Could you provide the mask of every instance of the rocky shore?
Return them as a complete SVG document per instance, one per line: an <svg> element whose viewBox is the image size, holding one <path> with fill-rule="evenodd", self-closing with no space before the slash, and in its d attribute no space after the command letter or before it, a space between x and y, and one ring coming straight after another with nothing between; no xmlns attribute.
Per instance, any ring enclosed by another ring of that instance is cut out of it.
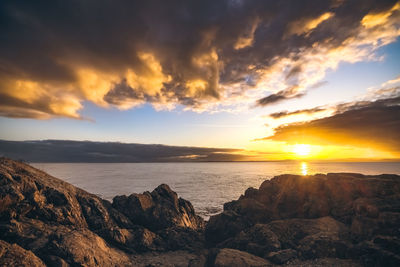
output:
<svg viewBox="0 0 400 267"><path fill-rule="evenodd" d="M107 201L25 164L0 157L0 266L189 266L193 267L208 266L340 266L400 266L400 176L394 175L369 176L341 173L309 176L281 175L262 183L259 189L250 188L237 200L225 204L223 212L210 218L208 222L197 216L190 202L179 197L165 184L159 186L151 192L115 197L112 202Z"/></svg>

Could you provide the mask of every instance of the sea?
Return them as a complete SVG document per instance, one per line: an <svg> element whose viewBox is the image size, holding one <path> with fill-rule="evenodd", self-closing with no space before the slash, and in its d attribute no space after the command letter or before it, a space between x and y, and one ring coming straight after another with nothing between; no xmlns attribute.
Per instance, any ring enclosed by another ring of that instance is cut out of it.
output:
<svg viewBox="0 0 400 267"><path fill-rule="evenodd" d="M292 174L309 175L319 173L343 172L360 173L371 175L378 174L400 174L400 162L303 162L291 161L289 162L222 162L190 163L34 163L33 166L98 196L111 201L116 195L128 195L134 193L141 193L145 191L151 191L162 183L167 184L183 198L190 201L198 214L207 220L211 216L222 211L224 203L238 199L248 187L258 188L264 180L268 180L277 175L286 174Z"/></svg>

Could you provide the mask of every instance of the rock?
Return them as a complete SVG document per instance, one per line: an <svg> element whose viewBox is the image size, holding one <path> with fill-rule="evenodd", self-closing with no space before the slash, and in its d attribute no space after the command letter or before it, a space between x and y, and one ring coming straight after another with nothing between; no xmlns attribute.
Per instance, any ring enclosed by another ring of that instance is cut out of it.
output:
<svg viewBox="0 0 400 267"><path fill-rule="evenodd" d="M139 252L160 250L161 248L158 247L162 239L156 234L145 228L141 226L134 226L133 228L129 229L114 228L111 232L111 237L110 239L115 241L119 245L123 245L124 249L130 252Z"/></svg>
<svg viewBox="0 0 400 267"><path fill-rule="evenodd" d="M167 250L173 250L184 249L190 251L195 251L203 248L205 244L203 231L197 231L190 228L176 227L172 227L156 232L163 239L159 242L162 242L162 247L167 248Z"/></svg>
<svg viewBox="0 0 400 267"><path fill-rule="evenodd" d="M347 258L348 251L350 250L352 246L351 243L345 240L341 240L334 236L330 235L324 235L322 232L321 234L311 235L304 238L300 241L296 249L299 251L301 258L306 259L323 258L327 257L342 258Z"/></svg>
<svg viewBox="0 0 400 267"><path fill-rule="evenodd" d="M227 240L219 245L220 247L224 247L237 249L248 252L255 255L262 257L266 255L270 252L280 250L281 246L280 242L277 236L271 229L268 225L262 224L256 224L256 225L240 232L240 233L233 238Z"/></svg>
<svg viewBox="0 0 400 267"><path fill-rule="evenodd" d="M22 163L0 157L0 238L9 243L15 243L28 253L27 260L31 254L49 266L64 266L73 265L96 266L131 266L133 254L151 251L164 251L184 249L195 251L204 247L203 231L204 221L196 215L191 203L181 198L166 185L161 185L151 193L135 194L131 197L116 197L116 203L111 203L32 167Z"/></svg>
<svg viewBox="0 0 400 267"><path fill-rule="evenodd" d="M128 255L117 249L111 247L100 237L88 230L83 230L58 233L58 237L52 240L46 250L48 254L57 256L72 265L87 266L130 266L131 261Z"/></svg>
<svg viewBox="0 0 400 267"><path fill-rule="evenodd" d="M191 259L189 262L188 267L206 267L207 261L207 259L205 255L201 255L200 253L199 257L195 258L196 259Z"/></svg>
<svg viewBox="0 0 400 267"><path fill-rule="evenodd" d="M252 226L251 222L246 219L246 217L242 216L235 212L230 210L228 210L214 216L211 216L206 226L205 235L206 240L210 245L214 245L219 243L227 239L235 236L241 231L251 226Z"/></svg>
<svg viewBox="0 0 400 267"><path fill-rule="evenodd" d="M205 263L206 257L203 251L198 251L195 253L191 253L186 251L178 250L180 251L156 252L149 252L138 254L132 256L133 259L132 266L139 267L151 266L170 267L206 267Z"/></svg>
<svg viewBox="0 0 400 267"><path fill-rule="evenodd" d="M305 259L331 257L345 258L347 256L347 252L351 247L349 231L348 227L342 223L337 221L330 217L324 217L317 219L291 219L274 221L268 224L270 228L277 236L283 247L295 249L298 251L300 256Z"/></svg>
<svg viewBox="0 0 400 267"><path fill-rule="evenodd" d="M358 257L364 266L400 266L400 256L397 254L392 252L385 249L385 247L381 247L380 244L375 244L370 241L364 241L357 244L354 249Z"/></svg>
<svg viewBox="0 0 400 267"><path fill-rule="evenodd" d="M280 244L280 249L289 249L296 250L300 259L331 258L369 258L365 255L372 249L360 249L352 244L372 240L378 236L390 236L400 239L400 177L396 175L365 176L361 174L339 173L325 175L319 174L311 176L281 175L262 183L259 189L250 188L237 200L225 204L223 212L210 218L205 231L206 240L209 246L216 246L222 248L235 248L261 256L263 251L268 252L260 245L257 235L247 234L256 225L263 225L276 235ZM396 262L396 257L390 257L391 253L398 256L397 250L386 248L395 246L392 241L377 239L385 248L379 247L373 251L374 257L387 259L376 262ZM267 244L276 244L272 239ZM273 252L273 246L268 253Z"/></svg>
<svg viewBox="0 0 400 267"><path fill-rule="evenodd" d="M392 236L376 236L373 241L373 243L388 251L390 251L395 254L400 255L400 239Z"/></svg>
<svg viewBox="0 0 400 267"><path fill-rule="evenodd" d="M347 173L309 176L281 175L263 183L259 189L250 188L237 200L225 204L223 213L211 217L204 230L205 222L197 216L190 202L180 198L166 185L161 185L151 192L115 197L112 203L46 174L25 164L0 157L0 261L1 265L38 266L192 266L271 266L270 260L276 264L291 264L295 266L358 266L358 259L364 266L400 266L400 177L393 175L367 176Z"/></svg>
<svg viewBox="0 0 400 267"><path fill-rule="evenodd" d="M267 258L274 263L279 264L283 264L297 258L297 251L292 249L284 249L286 250L275 251L277 252L272 252L267 255Z"/></svg>
<svg viewBox="0 0 400 267"><path fill-rule="evenodd" d="M400 225L400 212L380 212L377 218L373 218L366 216L354 216L352 222L351 227L351 231L352 239L358 242L371 239L377 235L391 235L395 236L400 237L400 228L397 226Z"/></svg>
<svg viewBox="0 0 400 267"><path fill-rule="evenodd" d="M45 267L46 265L36 256L30 251L24 249L16 244L10 244L4 241L0 240L0 266L5 266L38 267Z"/></svg>
<svg viewBox="0 0 400 267"><path fill-rule="evenodd" d="M194 209L190 202L178 197L176 193L171 190L168 185L163 184L158 187L151 193L147 192L140 194L132 194L129 196L118 196L113 199L113 207L125 215L133 222L136 224L144 226L153 231L168 228L173 226L190 228L195 230L204 228L204 223L203 219L195 214Z"/></svg>
<svg viewBox="0 0 400 267"><path fill-rule="evenodd" d="M218 267L229 267L233 266L240 267L258 267L273 266L270 262L264 259L239 250L225 248L218 251L213 266Z"/></svg>
<svg viewBox="0 0 400 267"><path fill-rule="evenodd" d="M349 230L347 226L337 221L331 217L327 216L322 218L314 219L296 219L280 220L274 221L269 223L268 226L277 236L283 247L294 248L307 236L312 236L321 235L330 236L334 239L349 240Z"/></svg>

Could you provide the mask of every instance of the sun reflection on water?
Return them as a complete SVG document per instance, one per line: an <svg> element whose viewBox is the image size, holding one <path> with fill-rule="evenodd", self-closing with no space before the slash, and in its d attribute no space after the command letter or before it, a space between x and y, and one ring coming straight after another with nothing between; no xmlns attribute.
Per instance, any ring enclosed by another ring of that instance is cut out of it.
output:
<svg viewBox="0 0 400 267"><path fill-rule="evenodd" d="M307 175L308 173L308 166L306 162L302 162L301 165L301 171L302 175Z"/></svg>

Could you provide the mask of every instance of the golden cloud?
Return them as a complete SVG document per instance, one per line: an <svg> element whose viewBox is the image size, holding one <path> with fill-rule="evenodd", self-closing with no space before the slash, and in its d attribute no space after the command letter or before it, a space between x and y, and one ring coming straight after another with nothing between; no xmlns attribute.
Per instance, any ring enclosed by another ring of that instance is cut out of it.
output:
<svg viewBox="0 0 400 267"><path fill-rule="evenodd" d="M187 0L182 6L159 1L160 9L154 9L152 4L142 1L132 1L123 5L116 3L111 6L101 1L87 0L83 6L71 0L60 5L50 2L41 7L34 7L27 1L1 1L0 8L5 24L0 26L4 41L0 45L0 115L12 117L49 118L56 116L79 118L84 100L102 107L130 108L149 102L157 109L172 109L179 104L196 111L234 111L247 109L255 104L265 105L303 96L309 88L314 88L323 81L327 70L336 69L340 62L355 62L367 60L379 60L375 52L378 48L395 41L400 34L399 23L399 2L391 3L377 1L373 3L360 1L357 5L351 5L346 1L314 1L294 5L286 3L280 5L264 2L243 1L234 4L230 1L203 1L200 6ZM77 9L83 11L77 15Z"/></svg>

